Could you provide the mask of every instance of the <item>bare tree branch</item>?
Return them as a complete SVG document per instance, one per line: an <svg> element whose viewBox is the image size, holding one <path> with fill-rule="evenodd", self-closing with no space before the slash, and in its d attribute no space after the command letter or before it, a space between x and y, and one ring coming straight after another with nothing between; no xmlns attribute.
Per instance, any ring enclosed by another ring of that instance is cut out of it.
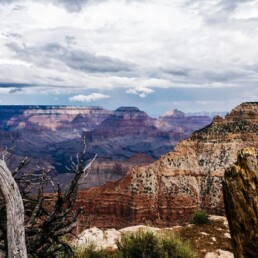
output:
<svg viewBox="0 0 258 258"><path fill-rule="evenodd" d="M37 167L37 173L17 173L27 166L31 160L26 157L22 161L20 165L14 170L13 174L19 187L23 199L25 214L25 229L28 253L33 257L57 257L58 254L67 252L71 258L71 249L65 241L62 241L62 236L72 233L77 224L76 221L81 212L81 208L75 209L74 207L80 180L85 178L89 173L89 169L97 156L96 154L91 161L87 161L87 151L86 140L82 138L82 152L77 155L75 159L70 158L71 166L67 169L73 172L74 176L70 183L69 187L66 191L62 190L59 184L55 185L48 173L44 169ZM6 251L6 237L5 220L0 221L0 250ZM44 193L45 186L51 185L53 189L54 193L48 194ZM0 199L0 216L4 212L5 206L1 204L1 197ZM8 155L7 150L3 155Z"/></svg>

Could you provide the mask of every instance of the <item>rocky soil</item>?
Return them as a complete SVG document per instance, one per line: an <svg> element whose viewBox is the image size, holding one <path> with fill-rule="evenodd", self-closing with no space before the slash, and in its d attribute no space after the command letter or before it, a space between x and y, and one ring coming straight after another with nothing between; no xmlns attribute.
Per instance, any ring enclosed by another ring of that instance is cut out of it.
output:
<svg viewBox="0 0 258 258"><path fill-rule="evenodd" d="M179 235L183 240L188 241L192 244L193 249L197 252L200 258L233 258L232 250L231 246L229 230L227 221L225 217L215 216L211 216L208 224L200 225L189 224L185 226L177 226L169 228L159 228L143 225L134 226L125 228L119 230L113 229L102 230L95 227L88 229L84 231L79 235L79 239L74 240L73 245L84 245L90 243L94 243L98 248L102 248L110 250L113 250L117 248L115 243L116 239L119 239L120 235L127 232L135 232L139 230L149 230L157 234L161 234L168 231Z"/></svg>

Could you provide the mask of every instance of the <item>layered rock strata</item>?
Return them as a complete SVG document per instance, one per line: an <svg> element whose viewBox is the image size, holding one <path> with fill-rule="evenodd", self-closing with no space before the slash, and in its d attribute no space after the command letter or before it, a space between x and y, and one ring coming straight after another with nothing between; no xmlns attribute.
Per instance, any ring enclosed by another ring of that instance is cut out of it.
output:
<svg viewBox="0 0 258 258"><path fill-rule="evenodd" d="M114 183L109 183L99 188L95 188L79 192L77 201L77 205L84 207L84 219L93 221L91 225L105 228L112 227L118 228L143 223L150 223L160 226L166 226L188 221L197 207L201 207L207 209L210 213L219 214L224 213L223 197L222 190L222 181L225 168L236 161L237 154L240 149L246 146L258 147L258 103L243 103L231 111L224 119L216 117L210 125L196 132L189 138L180 142L174 150L164 155L157 161L149 165L132 170L123 178L119 181Z"/></svg>
<svg viewBox="0 0 258 258"><path fill-rule="evenodd" d="M128 170L138 166L149 164L173 148L178 141L187 137L196 127L196 122L192 125L190 119L187 131L182 130L181 126L176 124L177 118L175 113L174 125L150 117L144 112L134 107L121 107L114 111L106 110L100 107L77 107L55 106L0 106L0 152L7 146L11 146L16 145L15 154L10 165L13 170L26 155L34 160L30 163L30 170L38 166L43 167L48 171L50 171L54 181L58 181L65 187L69 182L73 175L69 174L66 168L71 162L70 157L75 157L77 153L82 150L81 141L82 134L86 137L88 145L88 155L89 159L97 153L98 157L93 166L92 171L82 187L86 188L103 184L108 181L114 181L119 179L126 174ZM197 118L197 125L200 120L200 128L203 124L203 118ZM210 121L208 117L207 123Z"/></svg>

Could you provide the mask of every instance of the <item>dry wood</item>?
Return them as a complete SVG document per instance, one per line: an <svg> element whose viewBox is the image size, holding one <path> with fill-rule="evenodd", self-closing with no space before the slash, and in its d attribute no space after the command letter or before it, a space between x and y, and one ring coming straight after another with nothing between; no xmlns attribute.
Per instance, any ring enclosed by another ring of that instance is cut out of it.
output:
<svg viewBox="0 0 258 258"><path fill-rule="evenodd" d="M225 179L223 183L223 187L225 206L226 214L228 219L234 254L235 258L258 258L258 190L257 186L258 180L258 151L253 148L244 148L239 154L237 163L225 171Z"/></svg>
<svg viewBox="0 0 258 258"><path fill-rule="evenodd" d="M0 189L6 206L7 216L7 230L8 252L8 258L27 258L27 253L25 240L24 217L24 208L22 198L18 187L13 177L4 160L0 160Z"/></svg>

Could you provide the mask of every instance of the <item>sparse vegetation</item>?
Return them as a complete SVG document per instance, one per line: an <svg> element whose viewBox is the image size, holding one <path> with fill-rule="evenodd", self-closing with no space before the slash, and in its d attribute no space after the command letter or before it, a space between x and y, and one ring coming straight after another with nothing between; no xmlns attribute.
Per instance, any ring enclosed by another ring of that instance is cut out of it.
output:
<svg viewBox="0 0 258 258"><path fill-rule="evenodd" d="M77 258L100 258L111 257L108 253L108 252L102 249L97 249L97 248L93 243L89 243L84 246L82 246L74 248L74 257Z"/></svg>
<svg viewBox="0 0 258 258"><path fill-rule="evenodd" d="M188 258L193 258L197 257L195 253L192 249L189 243L183 241L177 236L173 234L155 235L154 233L147 231L141 231L143 232L132 233L123 235L117 243L118 249L118 257L127 258Z"/></svg>
<svg viewBox="0 0 258 258"><path fill-rule="evenodd" d="M83 246L77 247L74 248L74 257L77 258L197 258L197 256L188 242L184 242L176 235L169 232L161 234L155 234L150 231L137 231L139 232L127 233L123 234L120 239L116 242L118 249L113 251L101 249L97 248L94 244L90 243Z"/></svg>
<svg viewBox="0 0 258 258"><path fill-rule="evenodd" d="M209 216L207 212L206 211L199 208L200 209L196 209L195 211L192 219L191 222L192 223L196 225L198 225L205 224L209 222Z"/></svg>
<svg viewBox="0 0 258 258"><path fill-rule="evenodd" d="M189 242L186 242L182 241L180 237L174 234L170 234L172 233L164 235L161 239L162 247L164 251L162 252L166 255L163 257L170 258L193 258L197 257L196 253L194 252L192 247Z"/></svg>
<svg viewBox="0 0 258 258"><path fill-rule="evenodd" d="M158 239L152 232L146 231L139 232L135 233L130 233L122 235L120 241L117 241L118 251L121 257L128 258L138 258L145 257L154 258L161 257L162 252L160 243Z"/></svg>

